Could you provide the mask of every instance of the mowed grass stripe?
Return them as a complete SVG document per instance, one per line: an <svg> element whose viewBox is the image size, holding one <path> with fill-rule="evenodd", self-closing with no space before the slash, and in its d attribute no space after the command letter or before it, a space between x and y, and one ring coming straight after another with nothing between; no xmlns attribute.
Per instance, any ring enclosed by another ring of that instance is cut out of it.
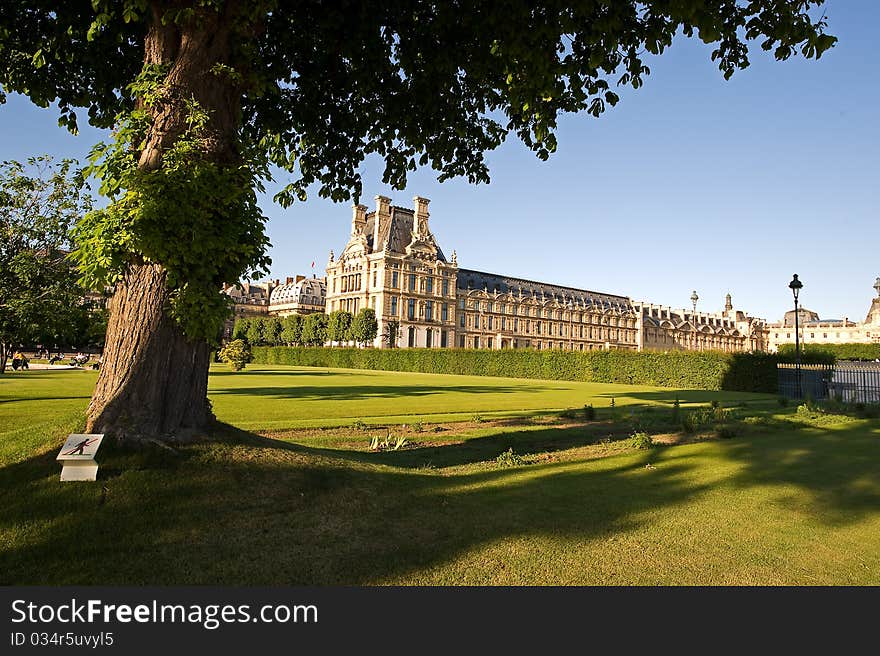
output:
<svg viewBox="0 0 880 656"><path fill-rule="evenodd" d="M729 403L749 402L766 404L773 401L771 396L736 392L687 391L653 387L562 381L377 371L273 366L249 366L247 370L235 373L214 368L209 382L211 399L219 419L248 430L277 429L313 426L336 426L360 420L369 423L406 423L419 419L433 422L470 420L476 414L498 417L582 407L587 404L607 408L613 400L618 407L635 404L671 404L677 396L683 404L707 403L714 399Z"/></svg>

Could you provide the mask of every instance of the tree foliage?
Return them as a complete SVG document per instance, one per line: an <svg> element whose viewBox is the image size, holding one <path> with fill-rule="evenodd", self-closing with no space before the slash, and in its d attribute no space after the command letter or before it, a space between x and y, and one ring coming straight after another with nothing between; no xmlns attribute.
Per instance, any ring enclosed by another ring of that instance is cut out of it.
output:
<svg viewBox="0 0 880 656"><path fill-rule="evenodd" d="M285 317L282 322L283 328L281 334L281 340L286 346L302 345L303 316L298 314L292 314Z"/></svg>
<svg viewBox="0 0 880 656"><path fill-rule="evenodd" d="M70 226L91 207L91 199L84 191L82 178L71 160L55 162L48 156L30 158L25 164L10 160L0 163L0 293L0 374L4 369L8 350L21 344L61 344L87 346L82 340L104 341L100 334L100 315L94 319L83 289L76 284L77 274L67 256Z"/></svg>
<svg viewBox="0 0 880 656"><path fill-rule="evenodd" d="M351 338L356 344L365 345L371 342L376 338L378 330L378 324L375 312L372 308L362 308L353 319L351 327Z"/></svg>
<svg viewBox="0 0 880 656"><path fill-rule="evenodd" d="M253 196L273 164L291 176L276 199L287 206L315 183L321 196L344 200L361 194L360 164L375 154L386 162L382 181L400 189L416 166L432 166L441 180L461 175L473 182L489 181L485 153L499 146L512 131L543 160L556 149L555 131L560 113L585 112L597 116L618 102L617 86L641 87L650 72L645 58L663 53L678 34L714 44L711 56L726 79L749 64L750 40L782 61L797 53L816 59L836 43L819 11L824 0L749 1L735 0L632 0L489 4L390 0L342 3L259 1L68 0L6 0L0 7L0 89L25 94L39 106L58 105L61 125L77 130L76 107L86 108L92 125L115 128L115 144L96 148L91 171L102 180L102 191L117 199L107 209L91 214L78 230L80 264L92 283L116 281L132 261L158 262L167 268L173 314L191 336L212 338L226 310L216 283L260 272L266 268L264 221ZM220 162L210 147L218 107L195 102L176 64L187 54L181 47L157 58L175 65L157 66L153 45L225 37L232 46L219 49L208 73L234 88L235 157ZM140 160L148 133L181 98L186 105L186 129L175 134L159 165L150 169ZM177 42L154 38L177 30Z"/></svg>
<svg viewBox="0 0 880 656"><path fill-rule="evenodd" d="M319 346L324 344L328 339L328 319L327 315L320 313L314 313L305 316L302 325L302 340L303 344L311 346Z"/></svg>
<svg viewBox="0 0 880 656"><path fill-rule="evenodd" d="M352 327L353 316L350 312L343 310L338 310L328 314L327 329L327 338L332 342L340 343L353 339L351 331Z"/></svg>

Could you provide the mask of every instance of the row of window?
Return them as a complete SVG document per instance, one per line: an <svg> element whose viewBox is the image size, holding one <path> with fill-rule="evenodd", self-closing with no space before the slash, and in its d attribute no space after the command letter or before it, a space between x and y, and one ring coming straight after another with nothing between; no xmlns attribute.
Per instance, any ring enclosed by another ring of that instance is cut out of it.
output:
<svg viewBox="0 0 880 656"><path fill-rule="evenodd" d="M827 339L829 335L827 332L823 332L821 337ZM791 333L786 333L786 339L792 339ZM809 333L810 338L815 338L816 334L813 332ZM835 338L841 338L841 334L842 333L838 332L835 334ZM775 337L777 340L780 336L780 333L775 333ZM804 333L800 333L803 335Z"/></svg>
<svg viewBox="0 0 880 656"><path fill-rule="evenodd" d="M406 275L406 290L413 292L418 292L427 295L434 295L437 287L435 284L435 277L431 276L420 276L413 272ZM440 281L439 288L439 294L447 298L450 294L450 282L447 277L443 277ZM400 289L400 275L398 271L392 269L390 279L390 288L395 289ZM377 284L374 277L374 285Z"/></svg>
<svg viewBox="0 0 880 656"><path fill-rule="evenodd" d="M517 306L513 304L509 305L502 303L497 304L490 302L467 301L461 297L457 303L460 310L475 310L482 313L491 313L495 312L502 315L542 317L575 323L592 323L608 325L618 325L622 327L636 327L636 319L623 317L617 317L585 312L567 312L560 309L542 309L534 306L530 308L524 305Z"/></svg>
<svg viewBox="0 0 880 656"><path fill-rule="evenodd" d="M433 321L438 319L443 322L449 321L449 310L448 303L439 304L439 317L435 317L435 305L434 301L425 301L417 315L416 299L410 298L406 300L406 319L411 320L420 319L426 321ZM399 317L398 297L391 297L389 313L392 317Z"/></svg>
<svg viewBox="0 0 880 656"><path fill-rule="evenodd" d="M521 320L517 317L509 318L505 316L500 317L459 314L459 327L480 330L496 330L518 332L529 334L555 336L583 339L609 339L635 342L635 332L613 328L602 328L588 325L546 322L526 320Z"/></svg>
<svg viewBox="0 0 880 656"><path fill-rule="evenodd" d="M439 331L439 344L435 342L435 330L431 329L425 330L425 348L431 348L437 346L445 349L448 345L448 333L444 330ZM417 329L412 326L408 328L407 335L407 343L410 348L417 346Z"/></svg>
<svg viewBox="0 0 880 656"><path fill-rule="evenodd" d="M535 341L533 345L532 340L522 340L514 339L506 343L503 340L500 347L505 348L509 347L514 349L523 348L530 348L534 347L538 350L551 350L555 348L561 350L602 350L602 345L598 344L586 344L582 343L570 345L565 342L549 342ZM478 348L493 349L495 340L491 337L485 338L480 338L479 336L471 337L459 335L459 348Z"/></svg>

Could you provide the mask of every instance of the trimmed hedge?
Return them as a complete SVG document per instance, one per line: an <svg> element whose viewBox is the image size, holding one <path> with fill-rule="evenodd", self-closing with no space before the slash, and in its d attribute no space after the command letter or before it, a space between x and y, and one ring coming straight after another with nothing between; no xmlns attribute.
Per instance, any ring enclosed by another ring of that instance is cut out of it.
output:
<svg viewBox="0 0 880 656"><path fill-rule="evenodd" d="M824 357L833 360L862 360L871 361L880 359L880 343L857 343L835 344L808 344L802 347L802 354L807 357ZM794 358L795 344L783 344L779 346L779 353L787 358Z"/></svg>
<svg viewBox="0 0 880 656"><path fill-rule="evenodd" d="M252 347L253 363L470 375L476 375L645 385L691 389L742 391L775 393L777 389L777 355L761 353L690 352L686 351L665 352L603 351L576 352L556 350L392 349L317 348L297 347Z"/></svg>

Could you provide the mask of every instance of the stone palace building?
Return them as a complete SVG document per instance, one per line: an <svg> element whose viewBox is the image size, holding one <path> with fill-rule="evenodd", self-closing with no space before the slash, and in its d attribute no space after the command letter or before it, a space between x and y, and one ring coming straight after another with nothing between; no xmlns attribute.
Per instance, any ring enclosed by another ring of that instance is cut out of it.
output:
<svg viewBox="0 0 880 656"><path fill-rule="evenodd" d="M373 212L363 205L354 205L348 242L338 257L331 252L327 268L326 311L346 310L353 313L364 307L373 308L380 324L376 347L388 346L388 325L399 324L398 347L485 348L490 349L521 348L579 350L709 349L744 351L766 348L765 323L733 309L729 295L724 312L696 313L653 304L635 302L626 296L535 281L459 267L455 251L447 258L430 230L428 199L416 196L412 208L394 206L388 197L377 196Z"/></svg>
<svg viewBox="0 0 880 656"><path fill-rule="evenodd" d="M353 206L349 240L337 258L331 250L325 278L302 276L260 283L241 283L224 288L234 301L236 316L280 316L345 310L354 314L363 308L373 308L380 326L374 347L388 347L393 324L398 324L396 347L513 349L522 348L577 350L668 350L775 351L780 344L793 342L793 312L787 313L784 322L771 324L735 307L728 293L722 311L704 312L633 300L626 296L535 281L460 267L454 250L448 258L429 227L429 200L416 195L412 209L393 205L388 197L375 196L375 210L362 205ZM875 298L864 324L841 320L824 321L808 310L801 310L801 337L808 343L880 342L880 298ZM874 288L880 293L880 278Z"/></svg>

